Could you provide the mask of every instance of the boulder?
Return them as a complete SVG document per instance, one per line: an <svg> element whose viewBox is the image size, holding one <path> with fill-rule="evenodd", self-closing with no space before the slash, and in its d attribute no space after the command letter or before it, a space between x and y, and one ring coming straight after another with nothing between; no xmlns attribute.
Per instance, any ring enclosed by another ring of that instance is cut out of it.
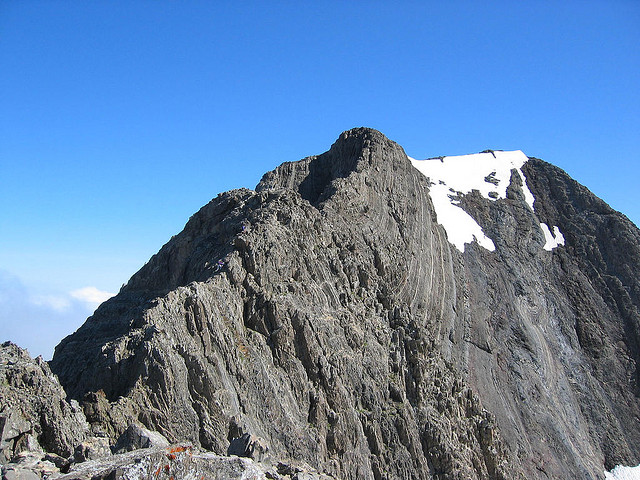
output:
<svg viewBox="0 0 640 480"><path fill-rule="evenodd" d="M236 438L231 441L227 451L227 455L233 455L250 458L260 462L268 460L268 453L269 449L268 446L263 438L252 435L247 432L240 437Z"/></svg>
<svg viewBox="0 0 640 480"><path fill-rule="evenodd" d="M170 443L164 436L158 432L152 431L138 425L131 424L123 434L119 438L113 449L114 453L122 453L142 448L161 447L167 447Z"/></svg>
<svg viewBox="0 0 640 480"><path fill-rule="evenodd" d="M111 456L112 452L109 443L109 439L104 437L90 437L75 447L73 457L74 464L101 458Z"/></svg>

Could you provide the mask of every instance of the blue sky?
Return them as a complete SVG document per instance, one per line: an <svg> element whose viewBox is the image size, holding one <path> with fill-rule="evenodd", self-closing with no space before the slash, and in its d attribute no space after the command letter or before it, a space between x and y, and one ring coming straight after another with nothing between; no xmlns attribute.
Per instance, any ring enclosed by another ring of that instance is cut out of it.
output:
<svg viewBox="0 0 640 480"><path fill-rule="evenodd" d="M400 144L414 158L471 153L487 149L518 149L556 164L638 224L640 219L637 184L640 177L640 2L634 1L355 2L41 1L0 1L0 340L11 339L48 359L57 341L77 328L100 300L97 292L115 292L150 256L183 227L188 217L220 192L236 187L254 187L263 173L282 163L326 151L341 131L357 126L375 127Z"/></svg>

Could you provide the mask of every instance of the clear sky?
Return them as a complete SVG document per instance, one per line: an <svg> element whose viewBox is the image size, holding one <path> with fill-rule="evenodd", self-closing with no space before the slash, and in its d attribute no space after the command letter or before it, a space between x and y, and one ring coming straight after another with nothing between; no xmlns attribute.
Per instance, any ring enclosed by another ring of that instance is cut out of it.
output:
<svg viewBox="0 0 640 480"><path fill-rule="evenodd" d="M1 0L0 9L0 341L10 339L49 359L57 341L77 328L101 299L100 292L114 292L185 224L190 215L222 191L239 187L253 188L263 173L279 164L326 151L341 131L358 126L375 127L402 145L412 158L472 153L487 149L520 150L558 165L636 223L640 223L638 184L640 173L640 4L637 0L575 1L436 1L272 2L133 0L123 1Z"/></svg>

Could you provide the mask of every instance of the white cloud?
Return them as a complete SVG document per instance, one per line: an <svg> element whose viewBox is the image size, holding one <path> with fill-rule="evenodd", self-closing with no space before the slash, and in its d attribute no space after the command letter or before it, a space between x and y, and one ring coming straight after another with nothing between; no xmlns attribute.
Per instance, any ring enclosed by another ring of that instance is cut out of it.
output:
<svg viewBox="0 0 640 480"><path fill-rule="evenodd" d="M32 356L42 355L47 359L51 358L54 347L64 337L78 328L100 303L112 296L110 293L101 291L95 287L87 287L69 292L65 292L25 283L18 277L0 269L0 342L11 340L23 348L27 348Z"/></svg>
<svg viewBox="0 0 640 480"><path fill-rule="evenodd" d="M70 292L71 297L77 300L84 302L87 306L95 308L105 301L114 296L115 294L99 290L95 287L91 286L87 286Z"/></svg>
<svg viewBox="0 0 640 480"><path fill-rule="evenodd" d="M68 297L60 295L50 294L44 295L34 295L29 298L30 302L35 305L52 309L58 312L63 312L68 311L71 307L71 302Z"/></svg>

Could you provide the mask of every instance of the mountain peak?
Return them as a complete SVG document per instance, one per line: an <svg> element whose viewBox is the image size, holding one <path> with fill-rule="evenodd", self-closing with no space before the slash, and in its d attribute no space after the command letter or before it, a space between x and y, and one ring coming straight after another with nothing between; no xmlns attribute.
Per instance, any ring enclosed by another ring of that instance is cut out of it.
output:
<svg viewBox="0 0 640 480"><path fill-rule="evenodd" d="M355 138L356 139L360 139L363 141L377 141L384 142L389 140L383 133L373 128L367 127L355 127L353 128L342 132L338 138L337 142L344 141Z"/></svg>
<svg viewBox="0 0 640 480"><path fill-rule="evenodd" d="M102 423L114 440L130 422L139 422L172 440L187 440L223 455L238 438L258 438L275 458L295 458L337 479L526 478L596 479L617 464L640 464L640 389L640 231L562 171L518 152L493 152L423 161L409 159L401 147L373 129L357 128L344 132L326 153L283 164L263 177L255 192L243 189L219 195L190 219L184 230L164 246L117 296L104 303L78 331L61 342L50 365L69 395L86 403L98 390L105 393ZM437 203L468 214L494 248L478 233L461 243Z"/></svg>
<svg viewBox="0 0 640 480"><path fill-rule="evenodd" d="M346 131L341 134L328 151L320 155L308 157L300 161L284 163L271 172L266 173L256 187L256 191L287 189L298 191L302 197L314 205L318 205L330 197L335 190L335 181L348 177L351 173L377 167L378 171L390 162L397 162L407 165L407 159L402 148L397 144L375 129L363 127L359 127Z"/></svg>

